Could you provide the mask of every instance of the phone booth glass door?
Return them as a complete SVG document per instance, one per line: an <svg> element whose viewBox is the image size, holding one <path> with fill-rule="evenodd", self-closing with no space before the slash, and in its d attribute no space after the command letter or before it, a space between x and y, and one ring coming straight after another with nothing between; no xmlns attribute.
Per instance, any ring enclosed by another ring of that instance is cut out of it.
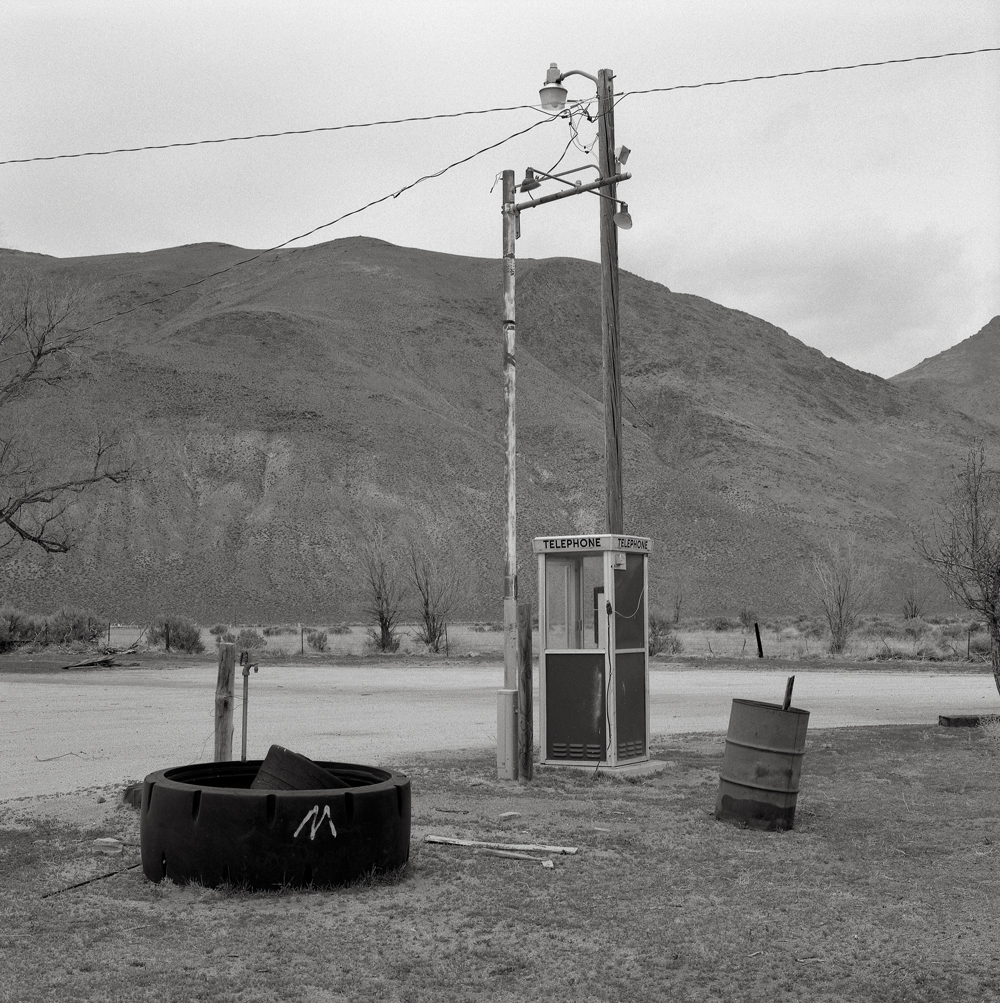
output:
<svg viewBox="0 0 1000 1003"><path fill-rule="evenodd" d="M607 617L604 611L604 554L598 553L547 557L544 568L545 636L543 644L548 697L545 703L546 759L601 762L606 756Z"/></svg>

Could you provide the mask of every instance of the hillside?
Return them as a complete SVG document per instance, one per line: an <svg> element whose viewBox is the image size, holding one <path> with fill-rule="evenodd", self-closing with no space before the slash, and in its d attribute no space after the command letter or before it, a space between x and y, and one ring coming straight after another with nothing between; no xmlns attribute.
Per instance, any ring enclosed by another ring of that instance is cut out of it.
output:
<svg viewBox="0 0 1000 1003"><path fill-rule="evenodd" d="M503 443L499 263L403 248L361 237L263 255L249 264L224 271L253 252L214 243L136 254L67 259L0 251L0 268L33 270L45 282L84 290L83 325L218 272L217 276L93 329L94 343L70 392L40 394L19 415L47 455L66 455L74 435L113 426L125 435L142 475L129 489L87 498L78 511L83 543L69 555L49 558L24 549L5 565L0 600L35 609L81 604L126 621L169 610L207 621L343 620L360 615L360 544L370 519L454 557L466 570L466 617L499 619L502 593ZM626 529L655 539L651 601L667 608L680 590L685 614L731 613L748 603L763 613L803 610L801 578L815 547L853 531L886 565L885 607L893 607L911 576L910 529L935 500L941 474L972 436L996 431L928 399L922 390L853 371L756 318L624 273L621 278ZM603 524L603 435L598 265L570 259L517 262L519 561L523 597L534 596L531 536L599 530Z"/></svg>
<svg viewBox="0 0 1000 1003"><path fill-rule="evenodd" d="M977 333L939 354L924 360L916 366L891 378L892 383L930 397L977 420L1000 426L1000 316L996 316Z"/></svg>

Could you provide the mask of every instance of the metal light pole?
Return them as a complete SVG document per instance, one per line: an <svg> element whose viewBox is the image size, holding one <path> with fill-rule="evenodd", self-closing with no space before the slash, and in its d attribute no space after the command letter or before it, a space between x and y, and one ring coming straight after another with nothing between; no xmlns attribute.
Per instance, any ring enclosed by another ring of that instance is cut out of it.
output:
<svg viewBox="0 0 1000 1003"><path fill-rule="evenodd" d="M504 688L498 692L497 711L497 772L501 779L517 779L519 770L518 741L518 630L516 530L516 396L515 345L516 320L515 315L515 244L517 232L514 171L503 171L503 370L505 426L505 551L503 617L504 661ZM528 642L530 651L530 617L528 623Z"/></svg>
<svg viewBox="0 0 1000 1003"><path fill-rule="evenodd" d="M514 171L503 171L503 367L505 427L505 551L504 584L504 685L506 689L517 688L516 650L517 644L516 609L517 587L516 524L516 409L515 334L516 329L515 306L515 247L517 223Z"/></svg>

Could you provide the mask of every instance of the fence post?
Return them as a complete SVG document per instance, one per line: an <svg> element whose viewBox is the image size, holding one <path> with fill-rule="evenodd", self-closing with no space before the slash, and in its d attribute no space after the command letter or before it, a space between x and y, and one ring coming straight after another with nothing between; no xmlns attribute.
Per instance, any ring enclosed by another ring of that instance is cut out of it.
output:
<svg viewBox="0 0 1000 1003"><path fill-rule="evenodd" d="M214 762L232 761L232 751L234 726L233 721L234 688L236 657L236 644L223 641L219 646L219 658L217 684L215 699L215 739Z"/></svg>

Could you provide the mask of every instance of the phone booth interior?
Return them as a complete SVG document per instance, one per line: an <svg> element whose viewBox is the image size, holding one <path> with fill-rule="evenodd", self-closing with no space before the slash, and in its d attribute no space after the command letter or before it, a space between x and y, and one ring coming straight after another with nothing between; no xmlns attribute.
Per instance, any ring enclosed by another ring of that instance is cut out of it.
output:
<svg viewBox="0 0 1000 1003"><path fill-rule="evenodd" d="M538 558L540 655L539 661L541 765L616 766L645 762L649 757L648 636L648 538L611 536L584 537L538 537L532 543Z"/></svg>

